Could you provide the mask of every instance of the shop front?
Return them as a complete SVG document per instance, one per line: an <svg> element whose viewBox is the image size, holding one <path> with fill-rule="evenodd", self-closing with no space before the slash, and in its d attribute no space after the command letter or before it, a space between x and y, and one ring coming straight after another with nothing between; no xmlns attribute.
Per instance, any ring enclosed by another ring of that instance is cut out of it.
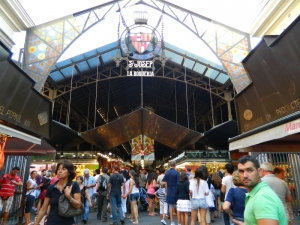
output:
<svg viewBox="0 0 300 225"><path fill-rule="evenodd" d="M30 159L29 155L35 154L40 155L51 154L55 153L55 149L43 141L42 138L50 138L50 123L52 114L51 111L51 102L34 89L35 82L11 60L12 54L2 42L0 42L0 138L1 142L0 149L1 165L0 177L10 172L13 167L18 166L20 169L19 175L22 181L26 182L28 177L30 164ZM26 186L22 187L17 187L15 191L15 197L11 208L10 215L16 218L21 219L23 212L20 206L23 193Z"/></svg>
<svg viewBox="0 0 300 225"><path fill-rule="evenodd" d="M240 134L234 137L229 140L229 147L230 151L236 151L248 153L256 157L261 163L267 161L284 169L286 176L285 180L292 191L293 197L293 202L294 216L299 216L300 202L299 194L300 190L299 170L300 170L299 158L300 150L300 92L298 88L300 85L299 75L300 69L300 61L298 56L300 47L298 40L300 25L300 16L278 36L266 36L257 46L242 62L245 68L248 72L252 80L252 84L242 92L235 98L238 117L239 130Z"/></svg>

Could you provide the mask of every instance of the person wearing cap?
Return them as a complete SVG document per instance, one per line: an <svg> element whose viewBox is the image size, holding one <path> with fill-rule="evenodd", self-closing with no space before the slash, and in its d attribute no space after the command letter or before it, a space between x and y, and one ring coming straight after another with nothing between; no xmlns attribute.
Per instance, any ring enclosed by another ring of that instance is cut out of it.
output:
<svg viewBox="0 0 300 225"><path fill-rule="evenodd" d="M84 169L84 177L83 184L87 189L89 193L89 196L93 196L94 192L93 186L94 188L96 185L96 183L94 177L90 176L90 170L88 169ZM84 205L85 207L85 212L82 217L83 220L81 221L85 224L86 224L88 220L89 208L89 203L87 199Z"/></svg>

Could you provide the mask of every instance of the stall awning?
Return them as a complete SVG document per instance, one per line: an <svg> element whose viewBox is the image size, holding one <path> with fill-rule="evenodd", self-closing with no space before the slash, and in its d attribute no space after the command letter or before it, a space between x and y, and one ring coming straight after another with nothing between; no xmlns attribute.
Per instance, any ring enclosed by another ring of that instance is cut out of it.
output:
<svg viewBox="0 0 300 225"><path fill-rule="evenodd" d="M282 141L291 141L295 142L298 139L296 134L300 132L300 125L299 112L291 116L288 117L283 120L277 121L277 124L281 124L276 126L276 123L272 123L260 128L253 130L249 133L245 133L230 140L229 149L230 151L238 149L244 149L248 147L280 139ZM285 137L293 135L293 138L285 138ZM290 119L288 122L284 121ZM251 133L251 135L248 134Z"/></svg>
<svg viewBox="0 0 300 225"><path fill-rule="evenodd" d="M229 121L225 121L227 122L220 124L205 132L204 133L203 137L202 137L197 141L202 144L210 147L214 149L215 150L228 150L229 146L228 139L238 135L238 128L237 123L234 119Z"/></svg>
<svg viewBox="0 0 300 225"><path fill-rule="evenodd" d="M30 142L36 144L41 144L41 139L31 135L25 133L20 131L4 125L2 124L0 124L0 133L6 134L6 135L14 137L19 138L28 142Z"/></svg>
<svg viewBox="0 0 300 225"><path fill-rule="evenodd" d="M17 138L13 138L9 137L6 142L4 150L4 154L7 155L21 155L25 156L25 155L29 156L46 155L54 155L56 154L56 150L49 144L45 141L43 140L39 143L41 144L31 143L30 142Z"/></svg>

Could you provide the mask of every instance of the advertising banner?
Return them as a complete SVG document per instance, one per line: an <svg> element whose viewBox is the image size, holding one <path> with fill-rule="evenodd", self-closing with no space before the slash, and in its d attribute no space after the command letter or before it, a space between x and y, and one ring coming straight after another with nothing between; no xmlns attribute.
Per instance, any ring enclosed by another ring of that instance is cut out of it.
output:
<svg viewBox="0 0 300 225"><path fill-rule="evenodd" d="M155 159L154 150L154 140L144 135L139 135L131 140L131 154L132 152L131 160L134 161L138 161L142 159L142 155L143 156L145 161L154 161Z"/></svg>

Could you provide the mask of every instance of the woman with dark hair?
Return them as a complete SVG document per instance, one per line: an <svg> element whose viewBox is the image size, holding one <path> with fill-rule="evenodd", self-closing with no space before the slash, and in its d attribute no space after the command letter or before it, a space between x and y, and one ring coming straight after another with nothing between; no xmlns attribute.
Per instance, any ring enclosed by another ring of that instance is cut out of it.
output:
<svg viewBox="0 0 300 225"><path fill-rule="evenodd" d="M209 191L208 185L206 180L204 180L205 172L203 169L199 168L195 171L195 177L194 179L190 181L189 189L190 191L190 195L192 199L191 202L191 225L195 225L197 217L198 210L200 210L200 215L201 225L206 225L206 217L205 219L206 214L207 206L208 208L206 201L205 196L207 196Z"/></svg>
<svg viewBox="0 0 300 225"><path fill-rule="evenodd" d="M129 173L125 170L122 170L121 173L123 175L124 179L124 184L122 188L122 196L126 194L129 191L130 179ZM122 200L122 208L124 219L125 217L126 212L127 214L127 204L126 206L127 201L127 197L125 198L120 199Z"/></svg>
<svg viewBox="0 0 300 225"><path fill-rule="evenodd" d="M45 214L46 216L47 209L49 205L51 206L50 211L48 215L47 225L56 225L61 224L68 225L72 225L75 223L73 217L64 217L59 215L58 210L58 205L59 197L64 194L69 201L73 207L79 209L81 205L81 198L80 189L78 183L76 182L73 183L72 181L75 177L75 173L73 164L68 161L64 161L59 163L58 162L56 172L58 179L54 184L49 186L47 190L43 205L39 212L39 213L33 225L38 225L42 219Z"/></svg>
<svg viewBox="0 0 300 225"><path fill-rule="evenodd" d="M191 204L189 196L189 183L187 173L184 171L183 170L180 174L180 179L178 183L177 181L176 188L176 193L178 197L177 206L177 212L178 224L184 225L188 225L188 222L189 212L191 212Z"/></svg>
<svg viewBox="0 0 300 225"><path fill-rule="evenodd" d="M216 202L217 206L218 218L221 219L221 207L222 209L221 202L221 195L222 179L220 177L218 172L214 172L212 175L212 183L215 189L215 194Z"/></svg>
<svg viewBox="0 0 300 225"><path fill-rule="evenodd" d="M92 203L91 200L87 187L83 185L84 178L82 177L84 176L79 176L76 178L76 182L78 183L80 190L81 196L83 196L83 203L86 203L86 199L88 200L89 206L90 207L92 207ZM82 216L78 216L74 219L76 219L76 224L80 224L78 223L82 220Z"/></svg>
<svg viewBox="0 0 300 225"><path fill-rule="evenodd" d="M131 211L132 217L131 215L131 220L133 223L134 224L138 224L138 214L137 203L139 199L140 195L139 194L139 177L137 173L133 170L130 170L129 174L130 176L130 182L129 189L127 193L123 195L123 198L127 198L128 194L130 197L131 207ZM133 222L133 217L136 220L134 221Z"/></svg>
<svg viewBox="0 0 300 225"><path fill-rule="evenodd" d="M149 215L151 216L155 216L154 207L155 193L155 189L157 185L156 178L156 174L153 172L151 172L148 176L147 184L146 188L147 188L148 201L149 207Z"/></svg>

